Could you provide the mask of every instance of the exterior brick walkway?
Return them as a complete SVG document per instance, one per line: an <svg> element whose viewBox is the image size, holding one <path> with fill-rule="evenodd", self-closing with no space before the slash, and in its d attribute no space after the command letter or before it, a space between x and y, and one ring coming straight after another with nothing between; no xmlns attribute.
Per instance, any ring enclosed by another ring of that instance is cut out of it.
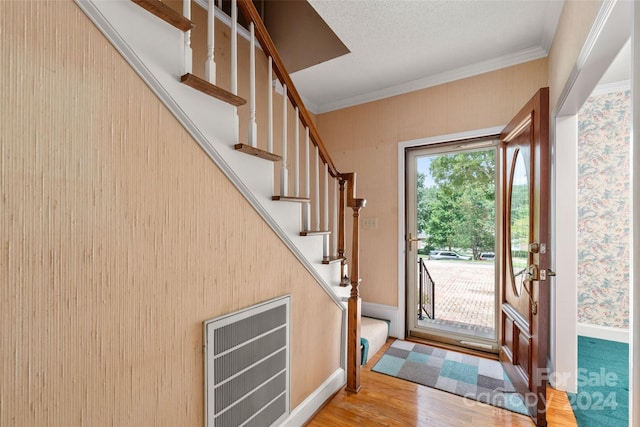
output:
<svg viewBox="0 0 640 427"><path fill-rule="evenodd" d="M495 270L493 262L469 261L425 260L425 264L435 284L435 321L427 321L432 325L444 325L472 335L493 337L495 332Z"/></svg>

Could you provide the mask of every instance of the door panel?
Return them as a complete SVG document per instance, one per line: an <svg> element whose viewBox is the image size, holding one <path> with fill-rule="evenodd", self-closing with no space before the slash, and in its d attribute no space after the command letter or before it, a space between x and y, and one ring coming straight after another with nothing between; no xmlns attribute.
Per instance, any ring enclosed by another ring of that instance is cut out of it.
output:
<svg viewBox="0 0 640 427"><path fill-rule="evenodd" d="M525 402L533 419L538 426L546 426L546 370L548 353L550 292L545 275L549 266L548 256L549 232L548 222L549 196L549 135L548 88L542 88L513 119L502 133L500 150L502 162L501 184L502 228L500 271L501 291L501 322L503 329L500 347L500 359L511 380Z"/></svg>

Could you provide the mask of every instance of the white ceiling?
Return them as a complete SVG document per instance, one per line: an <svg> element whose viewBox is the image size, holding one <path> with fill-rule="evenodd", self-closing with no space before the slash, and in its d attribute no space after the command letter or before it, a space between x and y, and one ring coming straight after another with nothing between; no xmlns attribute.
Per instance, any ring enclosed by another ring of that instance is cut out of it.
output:
<svg viewBox="0 0 640 427"><path fill-rule="evenodd" d="M562 8L563 0L307 0L338 36L351 52L345 55L292 74L293 81L311 111L321 113L447 82L543 57L548 54Z"/></svg>

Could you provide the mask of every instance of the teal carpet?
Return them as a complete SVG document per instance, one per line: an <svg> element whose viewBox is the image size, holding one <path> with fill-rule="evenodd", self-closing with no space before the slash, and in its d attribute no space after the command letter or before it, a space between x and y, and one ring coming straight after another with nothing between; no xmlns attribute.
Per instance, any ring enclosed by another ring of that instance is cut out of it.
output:
<svg viewBox="0 0 640 427"><path fill-rule="evenodd" d="M627 427L629 423L628 411L629 407L629 349L628 344L580 336L578 336L578 394L567 393L579 427Z"/></svg>
<svg viewBox="0 0 640 427"><path fill-rule="evenodd" d="M498 361L487 359L410 342L400 340L396 340L387 350L372 370L381 373L413 382L522 414L527 414L527 409L508 378L501 365Z"/></svg>

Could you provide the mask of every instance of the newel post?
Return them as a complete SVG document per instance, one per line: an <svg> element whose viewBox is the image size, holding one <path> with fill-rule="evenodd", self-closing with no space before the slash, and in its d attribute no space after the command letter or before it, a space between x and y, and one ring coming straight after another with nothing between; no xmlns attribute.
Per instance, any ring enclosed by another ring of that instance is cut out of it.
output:
<svg viewBox="0 0 640 427"><path fill-rule="evenodd" d="M360 209L366 205L366 199L354 199L351 205L353 209L353 234L352 251L351 282L351 291L348 303L348 328L347 373L347 391L356 393L361 389L360 382L361 352L360 348L361 308L361 300L359 294L359 286L360 282L359 271L359 215Z"/></svg>

